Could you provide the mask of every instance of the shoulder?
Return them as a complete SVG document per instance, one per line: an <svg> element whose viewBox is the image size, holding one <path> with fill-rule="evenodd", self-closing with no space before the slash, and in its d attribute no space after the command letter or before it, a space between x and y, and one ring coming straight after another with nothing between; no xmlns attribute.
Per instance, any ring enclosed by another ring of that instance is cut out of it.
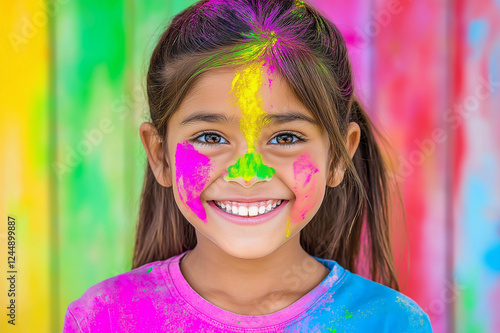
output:
<svg viewBox="0 0 500 333"><path fill-rule="evenodd" d="M167 259L146 264L136 269L111 277L93 285L86 290L82 296L70 303L67 308L63 328L65 333L81 332L115 332L117 327L127 327L126 331L134 332L141 331L147 326L149 331L160 331L160 325L165 325L164 320L157 320L171 309L175 310L178 306L173 293L173 286L169 277L168 266L173 260Z"/></svg>
<svg viewBox="0 0 500 333"><path fill-rule="evenodd" d="M429 317L414 300L400 292L381 284L365 278L359 275L349 272L349 276L347 286L344 290L355 304L355 307L359 309L360 314L376 314L381 324L390 331L407 332L432 332L432 330Z"/></svg>
<svg viewBox="0 0 500 333"><path fill-rule="evenodd" d="M96 313L115 304L119 304L125 302L130 301L153 290L157 291L160 286L164 286L162 272L159 268L163 261L156 261L124 273L108 278L93 285L86 290L80 297L69 304L68 311L76 317L85 317L85 314L90 312Z"/></svg>

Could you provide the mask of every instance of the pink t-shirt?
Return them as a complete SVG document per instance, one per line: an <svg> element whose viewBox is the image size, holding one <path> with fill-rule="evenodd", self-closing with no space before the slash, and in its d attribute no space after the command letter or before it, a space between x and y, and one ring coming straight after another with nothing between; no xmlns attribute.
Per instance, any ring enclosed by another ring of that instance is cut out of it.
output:
<svg viewBox="0 0 500 333"><path fill-rule="evenodd" d="M307 294L286 308L270 314L257 316L249 316L232 313L216 306L203 298L193 290L182 275L179 263L187 251L166 260L153 262L130 271L107 279L89 288L83 295L68 306L64 322L63 333L112 332L260 332L362 332L375 330L379 332L432 332L428 316L423 312L413 300L394 290L350 272L342 267L335 261L313 257L330 269L329 275L317 286ZM300 277L292 275L286 278L292 279ZM259 310L256 304L257 314Z"/></svg>

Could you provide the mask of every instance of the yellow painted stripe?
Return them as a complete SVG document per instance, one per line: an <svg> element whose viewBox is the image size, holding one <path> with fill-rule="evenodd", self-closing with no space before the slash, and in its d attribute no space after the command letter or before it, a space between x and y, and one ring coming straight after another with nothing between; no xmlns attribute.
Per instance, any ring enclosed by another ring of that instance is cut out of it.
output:
<svg viewBox="0 0 500 333"><path fill-rule="evenodd" d="M2 273L0 280L0 332L49 332L50 309L49 274L49 166L47 150L49 146L47 97L48 93L48 35L47 14L42 1L1 1L0 10L3 14L0 23L0 70L2 81L0 92L0 159L2 163L0 201L0 217L2 221L0 225L0 269ZM10 299L7 294L8 282L4 275L7 270L6 232L8 215L16 218L15 288L16 326L8 325L6 318L6 307Z"/></svg>

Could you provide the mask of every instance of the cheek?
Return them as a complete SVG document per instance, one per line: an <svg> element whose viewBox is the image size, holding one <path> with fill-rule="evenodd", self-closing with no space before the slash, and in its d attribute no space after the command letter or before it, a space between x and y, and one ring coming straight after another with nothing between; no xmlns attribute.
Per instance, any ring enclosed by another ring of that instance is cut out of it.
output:
<svg viewBox="0 0 500 333"><path fill-rule="evenodd" d="M205 223L207 222L206 213L199 196L210 179L210 175L213 169L213 163L208 157L198 152L189 142L177 143L175 156L176 184L179 196L184 205L191 210Z"/></svg>
<svg viewBox="0 0 500 333"><path fill-rule="evenodd" d="M296 199L292 208L290 216L290 221L293 223L299 223L306 219L306 214L311 211L312 211L315 205L321 197L320 184L320 174L318 169L311 159L308 153L307 153L300 156L293 164L294 176L294 192L296 196Z"/></svg>

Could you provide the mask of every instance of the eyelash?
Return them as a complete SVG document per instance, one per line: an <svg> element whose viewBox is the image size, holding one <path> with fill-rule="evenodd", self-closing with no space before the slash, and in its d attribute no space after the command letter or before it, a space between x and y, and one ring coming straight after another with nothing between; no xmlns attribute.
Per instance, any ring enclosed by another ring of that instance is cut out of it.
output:
<svg viewBox="0 0 500 333"><path fill-rule="evenodd" d="M302 134L295 132L287 131L283 131L285 132L280 132L275 135L270 141L275 139L276 138L281 135L288 135L296 137L298 140L292 143L276 144L275 145L283 146L287 146L289 147L294 145L298 142L304 142L308 141ZM200 138L204 136L212 134L212 135L216 135L222 138L224 138L219 133L208 131L205 132L203 132L196 136L191 139L190 142L202 145L203 146L211 146L219 144L226 144L224 143L209 143L197 140Z"/></svg>
<svg viewBox="0 0 500 333"><path fill-rule="evenodd" d="M273 140L279 136L284 135L289 135L298 139L297 141L290 143L278 144L276 145L282 146L286 146L290 147L295 145L298 142L305 142L308 140L301 134L296 132L288 131L284 131L276 134L271 140Z"/></svg>

